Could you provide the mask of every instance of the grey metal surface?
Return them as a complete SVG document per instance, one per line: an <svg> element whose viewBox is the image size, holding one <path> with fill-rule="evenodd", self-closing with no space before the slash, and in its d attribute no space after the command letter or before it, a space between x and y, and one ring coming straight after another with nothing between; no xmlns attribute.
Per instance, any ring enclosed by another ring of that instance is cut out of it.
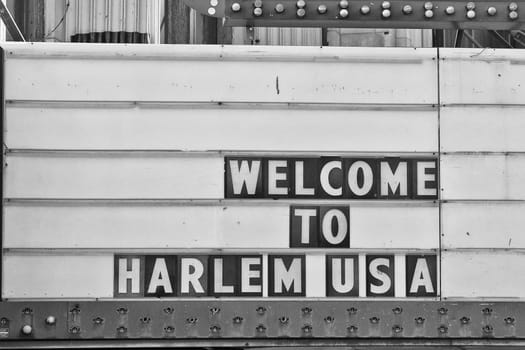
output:
<svg viewBox="0 0 525 350"><path fill-rule="evenodd" d="M262 340L311 339L458 339L525 339L525 327L521 321L525 311L525 304L518 302L452 302L391 300L363 301L349 299L336 301L307 299L303 300L252 300L246 301L219 299L215 300L204 299L200 300L185 300L70 301L44 301L40 302L10 301L0 303L1 340L84 339L254 339ZM28 325L32 327L32 334L23 334L23 328ZM55 324L47 324L46 319L52 315L56 320Z"/></svg>

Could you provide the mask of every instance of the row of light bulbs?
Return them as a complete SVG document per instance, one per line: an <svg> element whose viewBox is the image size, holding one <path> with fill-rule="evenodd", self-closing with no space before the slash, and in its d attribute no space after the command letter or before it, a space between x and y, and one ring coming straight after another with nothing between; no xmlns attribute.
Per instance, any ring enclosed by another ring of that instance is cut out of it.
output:
<svg viewBox="0 0 525 350"><path fill-rule="evenodd" d="M341 0L339 3L339 18L347 18L349 15L349 4L348 0ZM297 8L296 13L297 17L302 18L306 16L306 4L305 0L299 0L295 3ZM519 16L517 11L518 7L517 3L513 2L508 4L508 18L515 21ZM465 7L467 11L465 16L469 19L476 19L476 6L474 2L468 2ZM383 1L381 5L382 10L381 14L383 18L387 18L391 17L391 5L390 1ZM425 12L424 13L425 18L430 19L434 17L434 6L432 2L426 2L424 5ZM253 15L256 17L262 16L263 12L262 7L262 0L255 0L253 4ZM368 15L371 11L370 5L362 5L359 12L363 15ZM408 15L412 14L413 10L412 5L405 5L402 9L403 14ZM455 14L456 10L453 6L447 6L444 11L446 15L450 16ZM276 13L280 14L284 12L285 8L282 3L278 3L274 9ZM317 12L320 14L326 14L328 10L326 5L321 4L317 8ZM242 9L240 3L234 2L231 6L232 12L238 12ZM492 6L487 9L487 14L490 16L496 16L498 10Z"/></svg>

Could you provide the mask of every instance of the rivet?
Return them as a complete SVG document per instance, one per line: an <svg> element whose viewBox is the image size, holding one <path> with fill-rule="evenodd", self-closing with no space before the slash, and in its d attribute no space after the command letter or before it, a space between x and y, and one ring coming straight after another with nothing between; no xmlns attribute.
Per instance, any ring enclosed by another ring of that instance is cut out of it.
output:
<svg viewBox="0 0 525 350"><path fill-rule="evenodd" d="M9 319L8 319L4 317L3 316L0 320L0 326L5 326L9 324Z"/></svg>
<svg viewBox="0 0 525 350"><path fill-rule="evenodd" d="M151 318L146 316L144 317L142 317L138 320L143 324L149 324L151 322Z"/></svg>
<svg viewBox="0 0 525 350"><path fill-rule="evenodd" d="M372 317L369 319L372 324L378 324L380 320L380 318L375 316L373 317Z"/></svg>
<svg viewBox="0 0 525 350"><path fill-rule="evenodd" d="M438 326L438 330L440 334L444 334L448 332L448 327L447 327L443 325L442 324L439 328Z"/></svg>
<svg viewBox="0 0 525 350"><path fill-rule="evenodd" d="M322 4L318 6L317 10L319 14L325 14L327 11L327 6Z"/></svg>
<svg viewBox="0 0 525 350"><path fill-rule="evenodd" d="M121 307L117 309L117 312L122 315L126 314L128 313L128 309L124 307Z"/></svg>
<svg viewBox="0 0 525 350"><path fill-rule="evenodd" d="M262 4L262 0L255 0L253 5L255 6L253 7L258 7L258 8L262 7L263 3Z"/></svg>
<svg viewBox="0 0 525 350"><path fill-rule="evenodd" d="M401 314L403 310L401 307L396 307L392 309L393 313L396 314Z"/></svg>
<svg viewBox="0 0 525 350"><path fill-rule="evenodd" d="M283 4L279 3L277 5L276 3L275 9L274 7L275 11L275 12L279 13L283 13L285 10L285 8Z"/></svg>
<svg viewBox="0 0 525 350"><path fill-rule="evenodd" d="M163 309L163 312L167 314L172 314L174 312L174 308L172 307L167 307Z"/></svg>
<svg viewBox="0 0 525 350"><path fill-rule="evenodd" d="M485 315L491 315L493 311L492 309L487 307L487 308L482 309L482 313Z"/></svg>
<svg viewBox="0 0 525 350"><path fill-rule="evenodd" d="M34 311L30 308L24 308L22 311L23 314L28 315L32 314L33 312Z"/></svg>
<svg viewBox="0 0 525 350"><path fill-rule="evenodd" d="M174 328L173 326L168 326L164 328L164 331L167 333L173 333L175 329Z"/></svg>
<svg viewBox="0 0 525 350"><path fill-rule="evenodd" d="M466 9L469 10L474 10L476 7L474 2L468 2L466 5Z"/></svg>
<svg viewBox="0 0 525 350"><path fill-rule="evenodd" d="M281 324L283 325L288 324L289 320L289 318L285 316L283 316L278 319L280 323Z"/></svg>
<svg viewBox="0 0 525 350"><path fill-rule="evenodd" d="M470 318L465 316L464 315L461 319L460 317L460 322L465 325L466 324L468 324L470 322Z"/></svg>
<svg viewBox="0 0 525 350"><path fill-rule="evenodd" d="M264 333L266 331L266 327L264 325L260 324L256 327L256 331L259 333Z"/></svg>
<svg viewBox="0 0 525 350"><path fill-rule="evenodd" d="M217 325L214 325L210 327L210 331L213 333L217 333L220 332L221 328Z"/></svg>
<svg viewBox="0 0 525 350"><path fill-rule="evenodd" d="M266 308L262 306L259 306L256 310L256 311L259 315L263 315L266 311Z"/></svg>
<svg viewBox="0 0 525 350"><path fill-rule="evenodd" d="M213 316L214 315L218 314L221 310L220 308L216 307L212 307L211 309L210 307L210 312Z"/></svg>
<svg viewBox="0 0 525 350"><path fill-rule="evenodd" d="M126 333L127 332L127 328L123 326L121 326L117 328L117 333L122 334Z"/></svg>
<svg viewBox="0 0 525 350"><path fill-rule="evenodd" d="M186 319L186 323L189 324L193 325L197 323L198 322L198 318L194 317L191 317Z"/></svg>
<svg viewBox="0 0 525 350"><path fill-rule="evenodd" d="M27 324L22 327L21 331L24 335L28 335L32 334L33 329L31 325L27 325Z"/></svg>
<svg viewBox="0 0 525 350"><path fill-rule="evenodd" d="M410 14L414 11L413 10L412 6L408 5L405 5L402 10L402 12L406 15Z"/></svg>
<svg viewBox="0 0 525 350"><path fill-rule="evenodd" d="M92 320L94 324L98 325L102 325L104 323L104 319L101 317L97 317Z"/></svg>
<svg viewBox="0 0 525 350"><path fill-rule="evenodd" d="M390 2L388 1L383 1L381 7L384 9L389 9L391 6Z"/></svg>
<svg viewBox="0 0 525 350"><path fill-rule="evenodd" d="M490 16L495 16L497 14L497 10L496 8L491 6L487 10L487 14Z"/></svg>
<svg viewBox="0 0 525 350"><path fill-rule="evenodd" d="M352 308L347 309L347 312L352 315L357 313L358 309L354 307L350 307Z"/></svg>
<svg viewBox="0 0 525 350"><path fill-rule="evenodd" d="M311 333L312 331L312 326L310 325L305 325L302 327L302 331L305 333Z"/></svg>
<svg viewBox="0 0 525 350"><path fill-rule="evenodd" d="M517 11L518 7L518 4L514 2L511 2L508 6L508 10L511 11Z"/></svg>
<svg viewBox="0 0 525 350"><path fill-rule="evenodd" d="M233 319L233 323L235 324L239 324L243 322L243 317L237 316L236 315Z"/></svg>
<svg viewBox="0 0 525 350"><path fill-rule="evenodd" d="M48 316L45 320L45 323L48 325L52 325L56 324L56 317L52 315Z"/></svg>
<svg viewBox="0 0 525 350"><path fill-rule="evenodd" d="M313 310L309 307L305 307L303 308L302 309L302 313L306 315L306 314L310 314L312 311Z"/></svg>
<svg viewBox="0 0 525 350"><path fill-rule="evenodd" d="M335 318L331 316L328 316L324 318L324 321L329 324L332 324L335 320Z"/></svg>
<svg viewBox="0 0 525 350"><path fill-rule="evenodd" d="M371 10L369 6L367 5L363 5L360 9L360 13L364 15L365 15L369 14Z"/></svg>
<svg viewBox="0 0 525 350"><path fill-rule="evenodd" d="M403 331L403 327L402 327L398 325L394 325L392 329L394 333L396 333L397 334L402 332Z"/></svg>
<svg viewBox="0 0 525 350"><path fill-rule="evenodd" d="M416 325L417 324L423 324L425 322L425 318L421 317L419 317L415 318Z"/></svg>
<svg viewBox="0 0 525 350"><path fill-rule="evenodd" d="M492 333L493 331L493 327L490 325L485 325L482 329L484 333Z"/></svg>
<svg viewBox="0 0 525 350"><path fill-rule="evenodd" d="M505 324L510 325L514 324L515 322L515 318L511 317L506 317L504 320Z"/></svg>
<svg viewBox="0 0 525 350"><path fill-rule="evenodd" d="M443 307L442 307L438 309L438 313L441 315L444 315L448 313L448 309Z"/></svg>
<svg viewBox="0 0 525 350"><path fill-rule="evenodd" d="M339 1L339 7L343 9L345 9L349 7L349 2L346 0L343 0Z"/></svg>
<svg viewBox="0 0 525 350"><path fill-rule="evenodd" d="M347 326L347 331L351 333L356 333L358 331L358 327L353 325L348 327Z"/></svg>
<svg viewBox="0 0 525 350"><path fill-rule="evenodd" d="M236 3L238 2L231 4L231 8L233 12L239 12L241 10L241 6L240 3Z"/></svg>
<svg viewBox="0 0 525 350"><path fill-rule="evenodd" d="M78 326L74 326L69 329L69 333L74 334L79 334L80 332L80 328Z"/></svg>

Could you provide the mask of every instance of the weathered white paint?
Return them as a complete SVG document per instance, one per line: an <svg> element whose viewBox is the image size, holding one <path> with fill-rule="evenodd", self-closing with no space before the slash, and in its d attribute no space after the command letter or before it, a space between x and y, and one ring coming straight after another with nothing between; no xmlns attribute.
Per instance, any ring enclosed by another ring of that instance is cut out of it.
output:
<svg viewBox="0 0 525 350"><path fill-rule="evenodd" d="M306 280L306 295L309 297L326 297L326 260L325 255L306 255L305 259L306 269L308 273Z"/></svg>
<svg viewBox="0 0 525 350"><path fill-rule="evenodd" d="M217 205L151 205L37 204L10 204L5 207L4 247L11 248L162 248L182 249L186 248L207 249L284 249L289 248L289 207L287 203L275 204L245 205L241 204ZM362 207L350 205L350 248L434 249L439 247L438 234L438 207L404 206L399 208L370 206Z"/></svg>
<svg viewBox="0 0 525 350"><path fill-rule="evenodd" d="M525 53L518 50L499 50L483 48L476 49L440 48L440 95L442 104L523 104L525 100L525 86L522 81L525 75Z"/></svg>
<svg viewBox="0 0 525 350"><path fill-rule="evenodd" d="M441 155L441 175L442 199L448 200L457 199L476 199L499 200L518 200L525 199L525 183L523 180L525 176L525 155L521 154L512 154L508 155L494 154L468 154L464 155Z"/></svg>
<svg viewBox="0 0 525 350"><path fill-rule="evenodd" d="M92 46L87 50L79 45L55 45L47 43L45 47L36 44L33 48L15 45L7 47L6 74L6 99L13 100L124 101L186 101L288 102L410 104L433 104L437 102L436 51L431 49L406 49L376 50L375 54L361 48L275 47L268 51L256 47L204 46L191 47L175 45L139 47L134 46L122 47L103 45ZM379 52L384 51L386 58L380 58ZM38 65L34 64L34 58L38 58Z"/></svg>
<svg viewBox="0 0 525 350"><path fill-rule="evenodd" d="M440 141L441 151L446 152L525 152L525 139L522 134L525 129L524 107L496 106L458 106L456 107L442 107L440 113L440 131L441 139Z"/></svg>
<svg viewBox="0 0 525 350"><path fill-rule="evenodd" d="M397 207L393 206L383 206L379 205L369 206L350 205L350 246L354 247L374 249L385 248L408 248L435 249L439 248L439 210L437 206L428 207L415 205L406 207L404 206Z"/></svg>
<svg viewBox="0 0 525 350"><path fill-rule="evenodd" d="M134 154L58 155L32 155L14 154L6 159L8 166L5 171L6 189L4 193L5 197L18 198L195 198L222 198L224 194L224 163L222 157L211 154L204 156L190 157L178 154L155 153L157 154Z"/></svg>
<svg viewBox="0 0 525 350"><path fill-rule="evenodd" d="M525 298L525 281L522 277L525 273L525 253L518 251L446 251L442 252L441 267L441 296L447 298Z"/></svg>
<svg viewBox="0 0 525 350"><path fill-rule="evenodd" d="M63 255L59 256L47 255L3 255L3 283L2 298L107 298L113 296L113 255L105 253L94 256L74 255Z"/></svg>
<svg viewBox="0 0 525 350"><path fill-rule="evenodd" d="M147 105L137 106L102 106L91 104L76 106L37 105L9 104L6 113L7 132L4 139L10 149L75 149L206 150L251 150L292 151L341 151L384 152L388 151L411 152L437 152L437 111L407 110L355 110L333 109L329 107L303 105L295 108L284 105L228 105L220 107L215 104L206 104L187 106L170 105L151 109Z"/></svg>
<svg viewBox="0 0 525 350"><path fill-rule="evenodd" d="M525 248L525 236L522 231L525 226L525 204L522 202L482 202L478 203L453 202L442 204L442 242L444 248L504 248L508 249L515 248Z"/></svg>

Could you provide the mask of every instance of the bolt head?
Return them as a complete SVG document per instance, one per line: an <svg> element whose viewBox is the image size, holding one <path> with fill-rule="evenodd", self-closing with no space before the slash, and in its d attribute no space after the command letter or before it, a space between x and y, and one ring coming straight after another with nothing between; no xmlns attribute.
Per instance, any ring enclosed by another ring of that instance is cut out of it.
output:
<svg viewBox="0 0 525 350"><path fill-rule="evenodd" d="M27 324L22 327L22 333L26 335L28 335L32 334L33 329L31 325L27 325Z"/></svg>
<svg viewBox="0 0 525 350"><path fill-rule="evenodd" d="M45 323L48 325L52 325L56 324L56 317L52 315L51 315L46 318Z"/></svg>
<svg viewBox="0 0 525 350"><path fill-rule="evenodd" d="M241 6L240 3L233 3L231 6L232 11L235 12L239 12L241 10Z"/></svg>

